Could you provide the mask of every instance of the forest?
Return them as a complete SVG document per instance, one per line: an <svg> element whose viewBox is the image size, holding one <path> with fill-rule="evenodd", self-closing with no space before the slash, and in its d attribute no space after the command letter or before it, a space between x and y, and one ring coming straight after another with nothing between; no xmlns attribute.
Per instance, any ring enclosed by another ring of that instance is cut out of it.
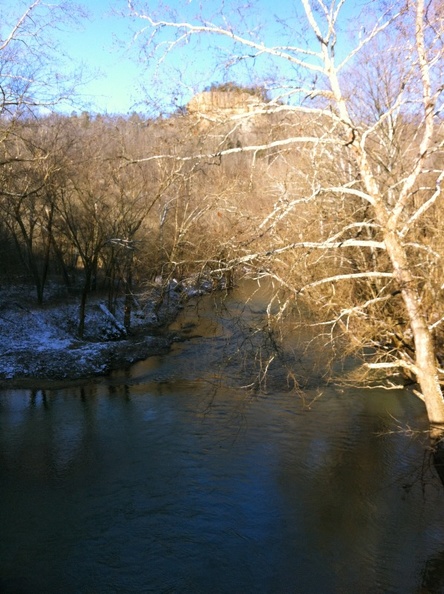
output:
<svg viewBox="0 0 444 594"><path fill-rule="evenodd" d="M212 83L171 113L150 117L135 113L127 117L115 115L39 113L30 107L28 88L20 92L5 78L0 141L2 282L13 283L24 278L34 286L37 303L44 303L46 281L54 278L79 295L78 336L83 336L85 307L92 290L105 292L111 313L118 294L127 296L125 325L130 328L132 298L155 282L166 288L171 280L198 277L227 288L243 276L271 280L276 288L267 316L270 332L279 337L305 321L307 307L326 343L337 345L335 356L361 358L362 364L349 382L392 387L409 386L424 400L431 425L440 433L444 418L444 401L442 395L444 333L442 198L444 123L442 118L443 16L438 3L420 1L397 8L396 4L380 13L368 9L365 37L360 30L355 47L341 62L336 56L341 27L340 6L321 12L306 1L300 4L307 23L305 37L319 47L307 52L301 44L267 48L245 31L234 34L232 26L202 20L200 24L176 21L171 14L157 20L146 10L128 2L130 14L152 28L149 51L170 53L183 43L201 35L232 39L238 59L262 54L294 64L300 83L286 86L280 81L242 85L232 82ZM6 63L20 64L13 43L21 35L21 22L1 46ZM157 43L157 36L171 31L171 41Z"/></svg>

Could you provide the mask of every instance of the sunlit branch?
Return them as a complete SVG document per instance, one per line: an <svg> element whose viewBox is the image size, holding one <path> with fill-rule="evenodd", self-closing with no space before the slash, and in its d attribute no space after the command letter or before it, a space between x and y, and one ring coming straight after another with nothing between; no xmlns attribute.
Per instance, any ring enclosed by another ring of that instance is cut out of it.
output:
<svg viewBox="0 0 444 594"><path fill-rule="evenodd" d="M373 197L369 194L365 192L344 186L338 187L328 187L322 189L323 193L327 193L329 192L347 195L355 196L364 200L368 202L373 205L374 201Z"/></svg>
<svg viewBox="0 0 444 594"><path fill-rule="evenodd" d="M362 133L360 142L363 149L367 140L375 131L379 127L391 117L395 112L399 110L403 102L404 94L404 86L398 95L394 104L381 115L372 126L370 126Z"/></svg>
<svg viewBox="0 0 444 594"><path fill-rule="evenodd" d="M128 6L132 14L141 19L148 21L151 26L156 30L167 27L179 31L184 31L180 39L181 42L194 35L205 34L211 34L228 38L235 42L240 44L245 47L251 48L257 51L259 55L265 54L281 58L295 65L302 66L308 70L320 73L324 73L324 69L320 66L298 58L293 54L288 52L288 47L283 50L273 47L269 47L237 34L232 30L217 26L211 23L208 24L196 25L186 22L178 22L163 20L156 21L150 16L146 14L138 12L134 7L132 0L128 0ZM309 55L321 59L321 55L314 52L308 52L302 48L294 48L294 52L303 55ZM176 45L177 41L170 43Z"/></svg>
<svg viewBox="0 0 444 594"><path fill-rule="evenodd" d="M40 4L41 0L36 0L32 5L28 7L26 11L23 14L18 20L11 31L7 38L3 42L0 46L0 51L4 50L11 42L15 37L16 34L26 20L34 9Z"/></svg>
<svg viewBox="0 0 444 594"><path fill-rule="evenodd" d="M332 237L328 238L327 242L332 242L336 240L344 234L345 232L358 229L360 231L365 228L379 230L380 228L378 224L362 221L364 222L358 222L347 225ZM385 243L384 246L385 248Z"/></svg>
<svg viewBox="0 0 444 594"><path fill-rule="evenodd" d="M444 323L444 316L442 316L439 320L434 323L430 325L429 326L429 330L431 331L440 326L443 321Z"/></svg>
<svg viewBox="0 0 444 594"><path fill-rule="evenodd" d="M404 247L412 247L418 250L425 252L433 257L438 260L441 259L441 255L430 247L430 246L417 243L418 242L406 242Z"/></svg>
<svg viewBox="0 0 444 594"><path fill-rule="evenodd" d="M334 283L341 281L345 281L357 279L382 278L388 278L393 279L394 277L393 273L375 272L370 271L368 272L337 275L326 278L321 279L308 284L302 287L298 292L301 293L311 288L325 284L329 284Z"/></svg>
<svg viewBox="0 0 444 594"><path fill-rule="evenodd" d="M314 136L306 137L292 137L267 143L260 145L253 145L242 147L236 147L222 150L212 153L199 153L186 156L182 156L171 154L158 154L136 159L131 159L124 155L121 155L122 158L131 163L140 163L166 159L180 161L192 161L206 159L210 160L220 158L227 155L243 153L255 153L269 149L283 147L298 144L326 144L333 145L337 144L337 140L333 138L321 138Z"/></svg>
<svg viewBox="0 0 444 594"><path fill-rule="evenodd" d="M332 319L312 324L313 327L318 326L328 326L337 324L340 319L345 317L349 317L355 314L364 314L366 309L375 304L384 302L389 300L393 297L393 293L391 293L382 297L378 297L368 300L364 303L353 307L341 310L338 316Z"/></svg>
<svg viewBox="0 0 444 594"><path fill-rule="evenodd" d="M401 12L397 12L396 14L382 23L381 22L384 17L381 17L370 32L366 34L366 37L360 41L358 45L351 51L347 55L341 63L337 67L338 72L354 57L367 45L381 33L391 25L401 14Z"/></svg>
<svg viewBox="0 0 444 594"><path fill-rule="evenodd" d="M410 218L404 226L400 232L400 236L403 237L408 233L412 226L436 201L440 195L441 191L441 183L444 178L444 170L442 170L436 181L436 185L435 190L431 197L418 208Z"/></svg>
<svg viewBox="0 0 444 594"><path fill-rule="evenodd" d="M280 254L290 250L301 248L326 250L353 247L363 247L375 249L380 249L385 250L385 243L372 240L367 240L347 239L341 242L335 242L327 240L322 242L302 242L290 244L284 247L271 250L267 252L263 255L267 256Z"/></svg>
<svg viewBox="0 0 444 594"><path fill-rule="evenodd" d="M427 51L425 45L424 20L424 0L415 0L416 10L415 32L416 48L422 84L422 97L424 116L424 128L419 148L419 152L417 161L411 173L406 179L404 185L401 190L397 203L391 215L391 224L395 225L404 209L409 198L410 193L420 174L423 168L433 136L434 130L434 114L437 97L432 96L430 76L430 64L427 58Z"/></svg>
<svg viewBox="0 0 444 594"><path fill-rule="evenodd" d="M268 230L270 230L276 226L278 222L287 216L297 206L301 204L305 204L310 202L316 198L319 194L318 190L307 197L299 198L291 201L287 204L281 205L277 205L269 215L262 221L258 227L258 229L262 229L270 223Z"/></svg>
<svg viewBox="0 0 444 594"><path fill-rule="evenodd" d="M403 368L408 370L412 372L416 375L418 374L418 369L416 365L403 360L404 359L398 359L388 362L368 362L364 365L369 369L374 369L372 370L381 369L388 369Z"/></svg>

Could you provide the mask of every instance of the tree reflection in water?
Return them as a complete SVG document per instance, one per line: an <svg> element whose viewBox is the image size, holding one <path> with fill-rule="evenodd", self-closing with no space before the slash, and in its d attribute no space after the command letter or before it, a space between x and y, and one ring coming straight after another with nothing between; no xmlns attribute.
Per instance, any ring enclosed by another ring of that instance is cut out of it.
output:
<svg viewBox="0 0 444 594"><path fill-rule="evenodd" d="M0 392L0 577L2 593L76 594L80 592L209 592L228 594L235 592L344 594L362 592L442 593L444 566L444 491L433 471L431 451L425 456L423 442L397 430L401 425L428 428L422 405L406 393L325 389L317 400L318 389L305 388L305 401L289 391L279 391L279 381L271 381L269 394L247 397L214 361L227 349L226 332L207 332L198 322L194 339L176 345L170 354L152 358L102 381L74 388Z"/></svg>
<svg viewBox="0 0 444 594"><path fill-rule="evenodd" d="M442 594L444 591L444 550L431 556L426 562L422 574L422 584L418 594Z"/></svg>

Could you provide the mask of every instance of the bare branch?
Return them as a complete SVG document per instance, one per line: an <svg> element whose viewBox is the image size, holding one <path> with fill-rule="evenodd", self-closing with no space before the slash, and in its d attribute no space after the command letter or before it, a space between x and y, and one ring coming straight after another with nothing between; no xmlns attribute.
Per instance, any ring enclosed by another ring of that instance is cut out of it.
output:
<svg viewBox="0 0 444 594"><path fill-rule="evenodd" d="M415 29L416 47L422 84L422 98L424 117L424 127L420 144L418 158L415 166L405 181L398 198L397 203L391 215L391 225L396 225L399 218L405 207L410 195L410 193L424 167L424 164L433 138L434 130L435 109L437 97L432 95L430 76L430 69L431 65L428 60L425 40L424 23L425 10L424 7L424 0L416 0L416 14Z"/></svg>
<svg viewBox="0 0 444 594"><path fill-rule="evenodd" d="M423 203L413 214L401 230L399 235L404 238L418 219L419 220L429 208L435 204L437 200L441 193L441 184L444 178L444 170L442 170L438 176L436 183L435 190L428 200Z"/></svg>
<svg viewBox="0 0 444 594"><path fill-rule="evenodd" d="M365 364L367 368L375 370L378 369L388 369L403 368L408 370L412 372L416 375L418 374L418 369L416 365L407 362L401 359L397 359L389 362L370 362Z"/></svg>
<svg viewBox="0 0 444 594"><path fill-rule="evenodd" d="M41 0L35 0L35 2L30 6L27 9L23 14L17 21L6 39L2 43L0 46L0 51L4 50L11 42L15 37L17 33L22 27L24 23L29 17L32 12L41 2Z"/></svg>
<svg viewBox="0 0 444 594"><path fill-rule="evenodd" d="M140 163L164 159L169 160L184 161L182 162L200 160L204 159L209 160L221 158L223 156L244 153L257 153L268 149L277 148L299 144L328 144L333 145L338 142L334 139L330 138L322 139L312 136L305 137L292 137L274 141L260 145L254 145L242 147L236 147L227 149L223 149L215 153L195 154L187 156L181 156L167 153L152 155L151 156L137 159L131 159L122 154L121 157L131 163Z"/></svg>
<svg viewBox="0 0 444 594"><path fill-rule="evenodd" d="M346 281L358 279L382 278L386 278L393 279L393 273L375 272L370 271L368 272L337 275L330 277L321 279L308 284L301 288L298 292L300 293L305 291L311 288L325 284L329 284L334 283L341 281Z"/></svg>
<svg viewBox="0 0 444 594"><path fill-rule="evenodd" d="M355 196L361 198L374 206L374 197L370 194L363 191L352 188L346 186L334 187L329 186L322 190L326 193L330 192L345 195Z"/></svg>
<svg viewBox="0 0 444 594"><path fill-rule="evenodd" d="M320 58L321 56L312 51L308 51L303 48L286 46L285 48L273 47L269 47L237 34L230 28L226 29L211 23L196 25L186 22L177 22L165 20L155 20L147 14L139 13L134 7L132 0L128 0L128 7L133 15L148 22L151 27L156 31L165 28L169 28L180 32L183 31L179 38L170 44L168 51L171 51L177 44L186 42L188 38L194 35L205 34L209 34L229 38L234 42L257 51L256 57L265 54L280 58L297 66L302 66L310 71L323 73L324 71L322 67L297 57L297 54L314 56Z"/></svg>

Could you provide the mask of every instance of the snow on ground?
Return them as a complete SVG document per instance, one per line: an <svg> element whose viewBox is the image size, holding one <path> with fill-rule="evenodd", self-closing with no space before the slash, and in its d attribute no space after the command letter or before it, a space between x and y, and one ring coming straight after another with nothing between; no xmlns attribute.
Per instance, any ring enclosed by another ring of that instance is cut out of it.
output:
<svg viewBox="0 0 444 594"><path fill-rule="evenodd" d="M132 318L132 333L126 337L123 332L123 302L119 301L115 316L106 308L106 300L95 297L89 300L83 341L77 338L79 298L61 294L53 290L51 295L41 307L37 305L32 289L24 285L11 288L0 288L0 383L5 384L34 379L77 379L106 374L113 369L126 366L136 361L168 349L173 337L160 329L178 313L183 296L176 286L169 291L168 298L158 313L154 313L153 299L139 299Z"/></svg>

